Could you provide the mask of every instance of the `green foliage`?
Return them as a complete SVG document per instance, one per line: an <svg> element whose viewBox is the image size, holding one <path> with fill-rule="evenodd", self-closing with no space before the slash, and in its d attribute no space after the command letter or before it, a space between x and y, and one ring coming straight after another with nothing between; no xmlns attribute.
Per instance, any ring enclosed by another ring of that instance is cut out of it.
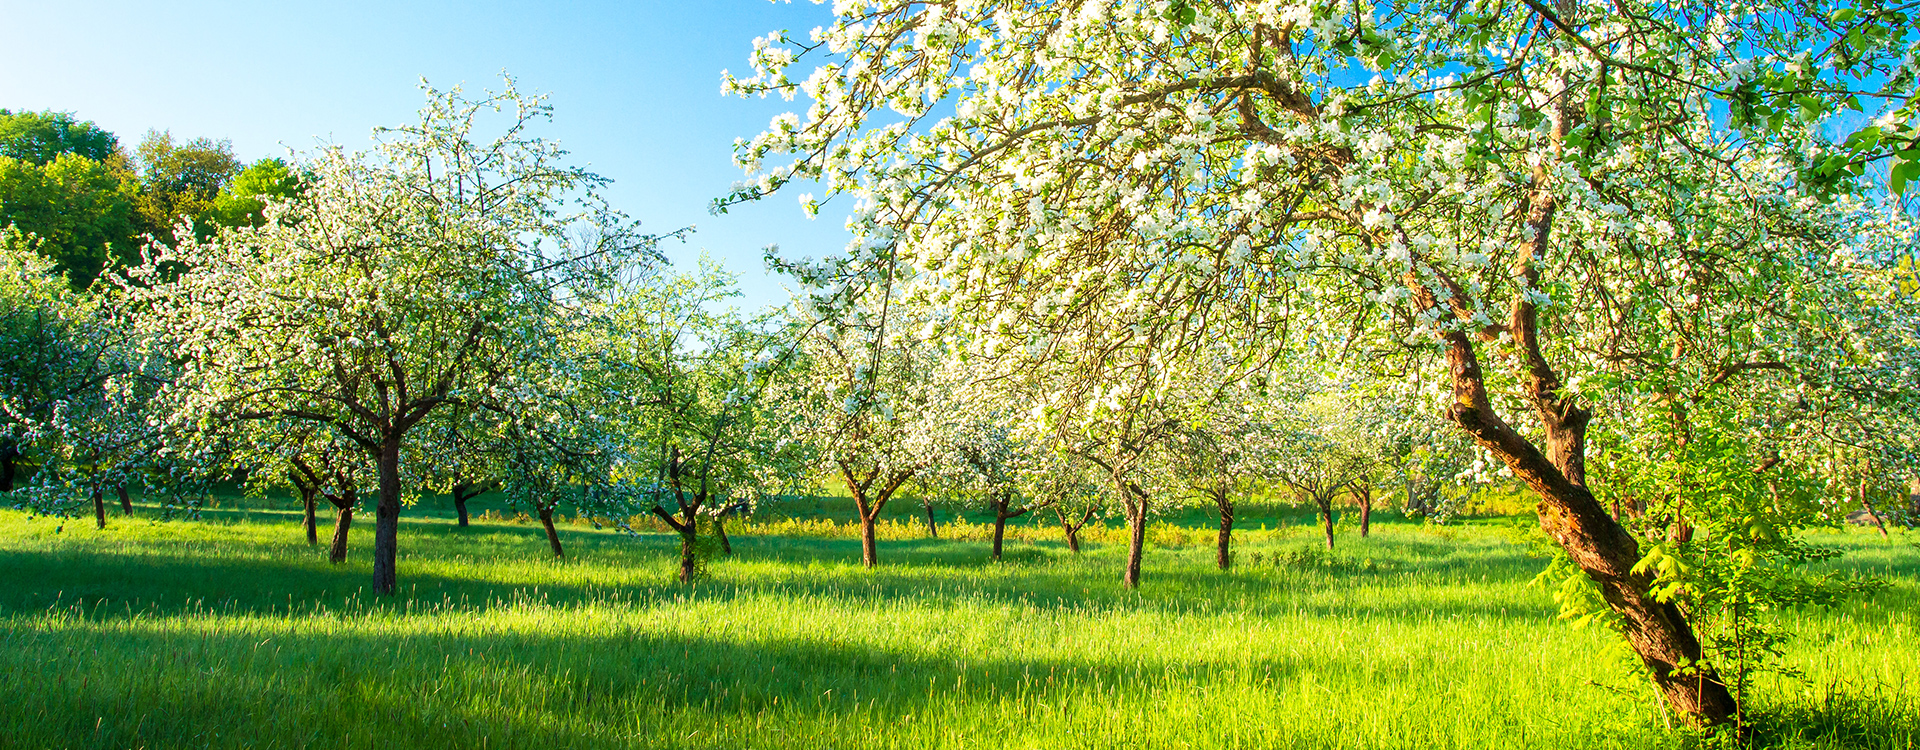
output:
<svg viewBox="0 0 1920 750"><path fill-rule="evenodd" d="M140 190L131 172L121 162L95 160L72 152L58 154L45 164L0 155L0 224L10 224L37 237L36 249L50 259L75 289L87 287L109 263L127 264L137 261L139 222L134 209Z"/></svg>
<svg viewBox="0 0 1920 750"><path fill-rule="evenodd" d="M234 155L230 141L198 138L177 145L169 131L149 131L137 149L136 156L141 168L141 190L135 207L147 231L157 238L172 238L176 226L183 218L193 221L200 236L207 236L216 217L216 201L230 182L242 169L242 162Z"/></svg>
<svg viewBox="0 0 1920 750"><path fill-rule="evenodd" d="M0 108L0 155L43 167L65 153L104 163L118 154L118 139L89 121L78 121L69 113L48 111L15 113Z"/></svg>
<svg viewBox="0 0 1920 750"><path fill-rule="evenodd" d="M213 220L227 226L260 226L265 222L264 211L267 201L275 199L293 199L303 192L310 177L291 169L285 160L278 158L266 158L255 162L239 173L225 186L213 200L210 215Z"/></svg>

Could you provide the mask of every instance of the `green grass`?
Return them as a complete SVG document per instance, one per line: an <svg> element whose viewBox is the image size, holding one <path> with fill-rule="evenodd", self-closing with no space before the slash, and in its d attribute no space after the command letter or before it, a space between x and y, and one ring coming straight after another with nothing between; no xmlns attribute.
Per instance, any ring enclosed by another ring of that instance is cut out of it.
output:
<svg viewBox="0 0 1920 750"><path fill-rule="evenodd" d="M487 522L462 531L416 508L402 528L401 594L386 600L368 594L370 523L357 524L350 563L329 566L278 501L225 499L193 523L114 518L108 530L0 511L0 748L340 747L561 748L618 747L971 747L1632 748L1685 747L1612 634L1555 623L1548 593L1526 584L1542 568L1505 519L1443 528L1383 523L1370 540L1344 535L1337 556L1310 555L1316 533L1295 510L1274 509L1268 532L1252 521L1233 573L1213 569L1202 516L1187 520L1200 544L1152 548L1140 593L1119 588L1120 546L1103 544L1075 557L1053 542L1019 542L995 565L979 541L906 539L882 542L882 568L862 570L855 539L736 535L734 557L711 562L706 580L691 589L674 584L676 540L565 528L570 560L548 562L538 526ZM1833 564L1886 577L1888 587L1843 609L1785 614L1800 637L1786 660L1801 676L1766 679L1758 702L1764 747L1914 748L1920 739L1920 535L1827 534L1821 540L1849 551Z"/></svg>

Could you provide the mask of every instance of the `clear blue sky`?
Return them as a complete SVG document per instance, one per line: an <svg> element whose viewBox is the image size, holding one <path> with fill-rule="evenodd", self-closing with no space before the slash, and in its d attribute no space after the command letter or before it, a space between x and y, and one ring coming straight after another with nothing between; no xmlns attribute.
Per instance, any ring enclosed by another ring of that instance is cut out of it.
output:
<svg viewBox="0 0 1920 750"><path fill-rule="evenodd" d="M789 254L818 256L839 248L847 238L839 215L807 221L793 196L784 195L719 216L708 216L705 205L741 176L729 160L732 140L757 134L776 113L804 110L804 101L744 100L719 96L720 70L745 71L752 38L782 28L801 33L830 21L830 9L803 0L790 4L753 0L597 2L117 2L0 0L0 108L70 111L119 135L129 148L150 128L169 130L178 138L227 138L246 160L311 148L319 139L363 147L373 126L409 123L423 99L416 85L422 77L441 87L463 82L472 91L495 85L502 69L515 75L522 90L548 93L557 115L544 133L561 141L577 162L615 180L610 197L655 232L695 224L699 229L689 244L666 248L675 261L689 261L704 248L741 276L747 307L784 303L783 279L765 274L760 247L776 242Z"/></svg>

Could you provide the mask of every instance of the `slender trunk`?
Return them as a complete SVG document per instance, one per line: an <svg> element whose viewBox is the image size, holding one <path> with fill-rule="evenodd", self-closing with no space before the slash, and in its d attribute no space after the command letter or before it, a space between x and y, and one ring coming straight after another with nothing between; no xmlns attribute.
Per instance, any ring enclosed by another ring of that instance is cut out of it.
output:
<svg viewBox="0 0 1920 750"><path fill-rule="evenodd" d="M317 532L315 512L316 508L315 490L305 488L301 490L303 502L303 524L307 540L310 545L317 545Z"/></svg>
<svg viewBox="0 0 1920 750"><path fill-rule="evenodd" d="M0 444L0 492L10 492L14 490L15 472L15 461L20 452L10 441L4 444Z"/></svg>
<svg viewBox="0 0 1920 750"><path fill-rule="evenodd" d="M373 588L376 594L391 595L397 592L397 530L401 510L400 499L401 489L399 469L401 439L398 434L388 434L381 444L377 462L379 493L376 509L376 533L374 553Z"/></svg>
<svg viewBox="0 0 1920 750"><path fill-rule="evenodd" d="M553 509L549 506L540 506L537 511L546 535L553 557L557 559L564 558L564 551L556 529L553 522Z"/></svg>
<svg viewBox="0 0 1920 750"><path fill-rule="evenodd" d="M1322 524L1326 549L1332 551L1335 545L1334 528L1334 523L1331 505L1331 497L1322 497L1315 500Z"/></svg>
<svg viewBox="0 0 1920 750"><path fill-rule="evenodd" d="M1056 505L1054 511L1062 527L1068 549L1075 554L1080 553L1081 549L1078 534L1093 513L1092 509L1086 510L1077 524L1069 520L1065 510Z"/></svg>
<svg viewBox="0 0 1920 750"><path fill-rule="evenodd" d="M1370 530L1370 517L1372 508L1371 487L1362 487L1357 491L1360 510L1359 535L1364 538L1369 536Z"/></svg>
<svg viewBox="0 0 1920 750"><path fill-rule="evenodd" d="M716 516L714 522L714 529L715 535L721 546L722 551L724 555L729 556L733 554L729 538L724 527L724 516Z"/></svg>
<svg viewBox="0 0 1920 750"><path fill-rule="evenodd" d="M933 507L929 498L923 504L928 533L930 538L939 539Z"/></svg>
<svg viewBox="0 0 1920 750"><path fill-rule="evenodd" d="M465 528L470 526L469 512L467 506L468 496L464 493L465 487L455 486L454 491L454 503L457 515L457 527Z"/></svg>
<svg viewBox="0 0 1920 750"><path fill-rule="evenodd" d="M354 509L351 505L338 508L338 513L335 529L332 536L328 562L336 564L346 562L348 538L354 513Z"/></svg>
<svg viewBox="0 0 1920 750"><path fill-rule="evenodd" d="M91 498L94 508L97 526L98 529L106 529L106 516L104 500L102 488L96 485L91 492Z"/></svg>
<svg viewBox="0 0 1920 750"><path fill-rule="evenodd" d="M1858 499L1863 509L1867 512L1868 516L1875 524L1883 538L1890 538L1884 521L1869 500L1868 491L1868 481L1863 478L1858 486Z"/></svg>
<svg viewBox="0 0 1920 750"><path fill-rule="evenodd" d="M131 517L133 514L133 508L128 491L124 483L116 486L116 490L120 504L121 511L125 517Z"/></svg>
<svg viewBox="0 0 1920 750"><path fill-rule="evenodd" d="M1231 535L1234 518L1234 506L1224 491L1216 496L1220 519L1217 541L1217 565L1220 570L1225 571L1230 569L1231 563Z"/></svg>
<svg viewBox="0 0 1920 750"><path fill-rule="evenodd" d="M1009 516L1007 507L1009 502L1009 498L1002 496L993 503L993 508L995 512L995 519L992 540L992 548L991 559L997 561L1002 559L1003 542L1005 525Z"/></svg>
<svg viewBox="0 0 1920 750"><path fill-rule="evenodd" d="M1144 548L1144 533L1147 511L1145 498L1141 498L1128 506L1128 520L1130 527L1129 555L1124 576L1125 587L1131 590L1138 589L1141 580L1142 564Z"/></svg>

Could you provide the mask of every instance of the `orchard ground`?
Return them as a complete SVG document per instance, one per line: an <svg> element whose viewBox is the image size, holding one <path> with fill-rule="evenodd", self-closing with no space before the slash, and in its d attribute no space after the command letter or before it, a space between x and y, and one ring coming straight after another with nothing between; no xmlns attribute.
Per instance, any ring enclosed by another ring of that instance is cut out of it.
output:
<svg viewBox="0 0 1920 750"><path fill-rule="evenodd" d="M928 539L910 500L891 507L878 570L862 569L850 515L829 500L787 504L731 529L735 555L713 559L695 587L676 584L677 537L565 526L566 561L549 561L539 525L505 520L496 508L467 530L454 527L439 498L409 510L402 529L400 594L382 599L369 593L371 524L356 529L348 564L328 565L323 546L308 547L286 500L217 497L197 520L161 521L151 505L96 532L90 519L62 521L0 510L0 747L899 748L945 747L1646 748L1694 746L1699 739L1676 730L1614 634L1557 623L1549 591L1528 584L1542 568L1528 516L1497 516L1434 527L1378 512L1371 539L1343 527L1336 554L1324 554L1308 513L1282 506L1243 508L1232 572L1214 569L1211 526L1199 510L1158 521L1141 591L1125 592L1118 579L1125 550L1117 528L1094 533L1085 555L1067 553L1049 516L1016 524L1005 562L989 563L982 525L942 510L942 539ZM1780 613L1796 636L1782 662L1796 674L1763 677L1755 701L1759 747L1913 748L1920 745L1920 533L1848 531L1818 533L1814 541L1846 550L1829 565L1885 580L1883 589L1838 609Z"/></svg>

